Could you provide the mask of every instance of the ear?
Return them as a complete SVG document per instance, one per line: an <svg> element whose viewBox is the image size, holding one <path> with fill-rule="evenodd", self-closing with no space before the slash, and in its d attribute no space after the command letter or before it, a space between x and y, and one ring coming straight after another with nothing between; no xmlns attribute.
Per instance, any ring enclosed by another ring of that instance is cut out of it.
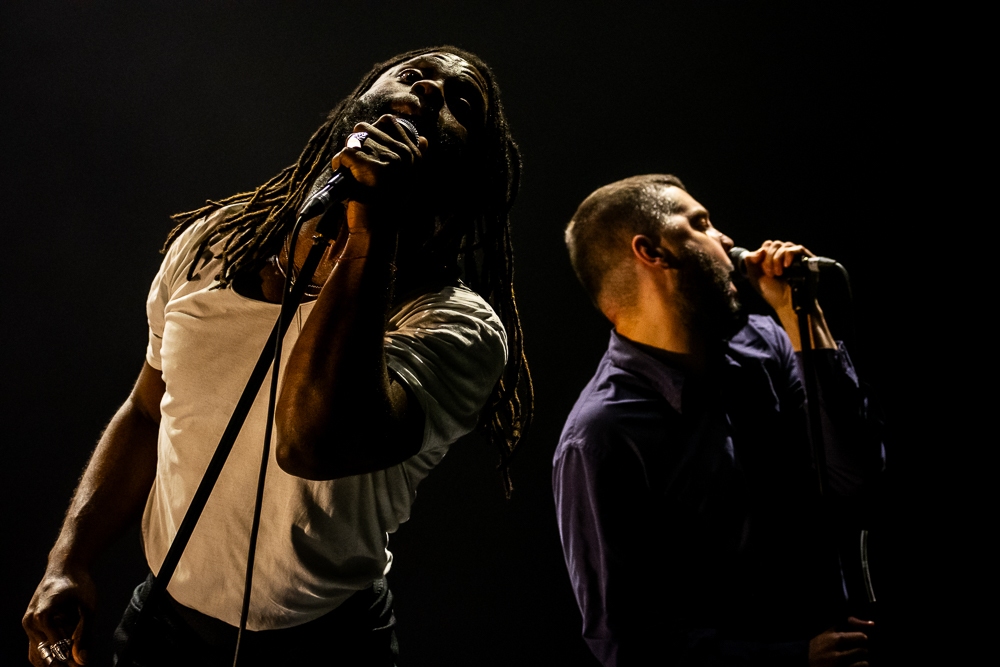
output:
<svg viewBox="0 0 1000 667"><path fill-rule="evenodd" d="M636 258L645 265L662 269L676 267L676 260L672 253L668 250L660 246L659 243L645 235L635 235L632 240L632 251Z"/></svg>

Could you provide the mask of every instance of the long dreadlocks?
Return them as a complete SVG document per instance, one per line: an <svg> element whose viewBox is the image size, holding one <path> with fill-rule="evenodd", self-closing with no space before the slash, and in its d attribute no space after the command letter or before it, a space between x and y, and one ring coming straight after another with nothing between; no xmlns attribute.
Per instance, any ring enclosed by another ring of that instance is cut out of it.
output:
<svg viewBox="0 0 1000 667"><path fill-rule="evenodd" d="M513 287L513 260L509 212L519 188L521 163L519 150L512 139L493 71L475 55L450 45L406 52L374 66L354 91L330 112L325 123L313 134L297 161L254 190L236 194L220 201L210 201L201 208L171 216L176 225L168 235L163 251L192 223L225 206L241 204L203 238L196 257L201 257L211 247L222 241L219 287L226 287L239 277L257 274L269 258L278 252L314 182L321 176L352 130L346 112L383 72L402 62L426 53L441 52L457 55L475 67L487 83L487 119L473 167L480 201L464 219L454 221L462 232L458 252L466 284L488 301L499 317L508 334L508 363L481 415L479 428L499 452L499 466L505 492L509 498L512 486L508 464L531 420L533 408L533 387L523 347L523 335ZM197 258L190 267L189 280L196 269Z"/></svg>

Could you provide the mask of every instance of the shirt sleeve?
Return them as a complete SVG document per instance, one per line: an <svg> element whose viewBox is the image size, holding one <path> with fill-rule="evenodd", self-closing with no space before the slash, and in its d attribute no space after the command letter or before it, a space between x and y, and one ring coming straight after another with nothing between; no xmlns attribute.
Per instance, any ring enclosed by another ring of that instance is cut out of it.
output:
<svg viewBox="0 0 1000 667"><path fill-rule="evenodd" d="M151 284L146 304L148 327L148 341L145 360L155 369L163 370L160 354L165 322L165 312L169 302L183 289L192 290L214 281L214 270L205 270L205 264L214 258L214 253L218 246L207 249L199 259L200 274L189 275L196 254L208 231L236 208L228 205L196 221L186 229L171 243Z"/></svg>
<svg viewBox="0 0 1000 667"><path fill-rule="evenodd" d="M838 350L817 350L814 354L820 405L820 418L830 491L847 505L856 506L867 501L873 482L884 469L885 451L882 442L883 423L879 411L874 408L867 386L859 380L849 355L843 343L838 342ZM800 353L796 355L798 370L802 373L802 362Z"/></svg>
<svg viewBox="0 0 1000 667"><path fill-rule="evenodd" d="M464 287L447 287L440 292L422 296L391 317L385 340L387 364L390 370L406 384L416 397L425 414L425 429L421 451L448 445L475 428L480 412L490 395L505 366L507 358L507 340L503 326L490 306L478 295Z"/></svg>
<svg viewBox="0 0 1000 667"><path fill-rule="evenodd" d="M875 481L884 468L885 452L882 442L883 424L880 412L874 407L868 388L859 378L844 343L838 341L838 349L822 349L813 351L819 394L821 429L827 468L829 489L842 508L857 511L869 501ZM808 411L804 387L803 352L794 352L785 331L773 321L768 320L772 329L770 336L775 353L785 373L783 409Z"/></svg>

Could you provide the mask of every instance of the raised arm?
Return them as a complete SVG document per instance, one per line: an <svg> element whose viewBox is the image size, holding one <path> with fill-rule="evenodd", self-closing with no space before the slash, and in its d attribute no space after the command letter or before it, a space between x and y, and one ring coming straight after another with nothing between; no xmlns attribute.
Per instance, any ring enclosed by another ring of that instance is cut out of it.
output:
<svg viewBox="0 0 1000 667"><path fill-rule="evenodd" d="M75 492L57 540L49 555L46 571L33 596L22 622L29 641L28 659L37 667L45 665L36 647L41 642L52 643L65 638L73 639L71 666L82 665L86 658L90 619L95 611L96 597L91 571L95 559L133 522L140 518L155 476L157 457L157 436L160 417L159 404L164 392L164 384L160 373L146 362L130 395L114 416L100 439Z"/></svg>
<svg viewBox="0 0 1000 667"><path fill-rule="evenodd" d="M369 134L362 148L346 148L335 157L333 167L346 166L363 189L364 202L352 200L347 205L347 233L336 262L287 361L284 383L276 408L277 461L285 472L309 479L330 479L384 469L414 455L421 446L424 422L423 410L405 385L389 377L384 350L385 323L390 302L399 231L396 225L407 210L401 205L427 139L412 141L390 116L383 116L374 125L362 124L355 129Z"/></svg>
<svg viewBox="0 0 1000 667"><path fill-rule="evenodd" d="M873 479L881 471L884 461L884 452L881 442L881 423L878 415L873 413L870 402L845 350L840 349L828 327L819 303L815 301L811 305L809 317L813 348L820 352L815 356L821 418L830 488L839 499L852 501L840 508L854 512L858 511L857 502L865 500ZM778 241L765 241L760 248L746 257L750 280L775 311L790 339L795 353L801 353L802 349L797 316L792 307L790 287L782 276L798 255L813 256L809 250L800 245Z"/></svg>

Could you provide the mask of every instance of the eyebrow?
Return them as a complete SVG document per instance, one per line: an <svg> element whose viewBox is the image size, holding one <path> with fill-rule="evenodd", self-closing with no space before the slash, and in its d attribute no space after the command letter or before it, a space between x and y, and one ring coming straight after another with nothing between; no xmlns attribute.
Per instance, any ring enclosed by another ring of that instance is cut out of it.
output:
<svg viewBox="0 0 1000 667"><path fill-rule="evenodd" d="M489 99L488 88L484 77L468 63L463 58L463 62L466 62L466 66L461 68L461 74L454 78L456 81L467 86L473 86L487 104ZM411 60L400 64L397 69L404 69L408 67L415 67L420 68L421 64L439 67L435 60L445 63L449 61L437 53L418 56ZM476 77L469 73L470 70L476 74Z"/></svg>

